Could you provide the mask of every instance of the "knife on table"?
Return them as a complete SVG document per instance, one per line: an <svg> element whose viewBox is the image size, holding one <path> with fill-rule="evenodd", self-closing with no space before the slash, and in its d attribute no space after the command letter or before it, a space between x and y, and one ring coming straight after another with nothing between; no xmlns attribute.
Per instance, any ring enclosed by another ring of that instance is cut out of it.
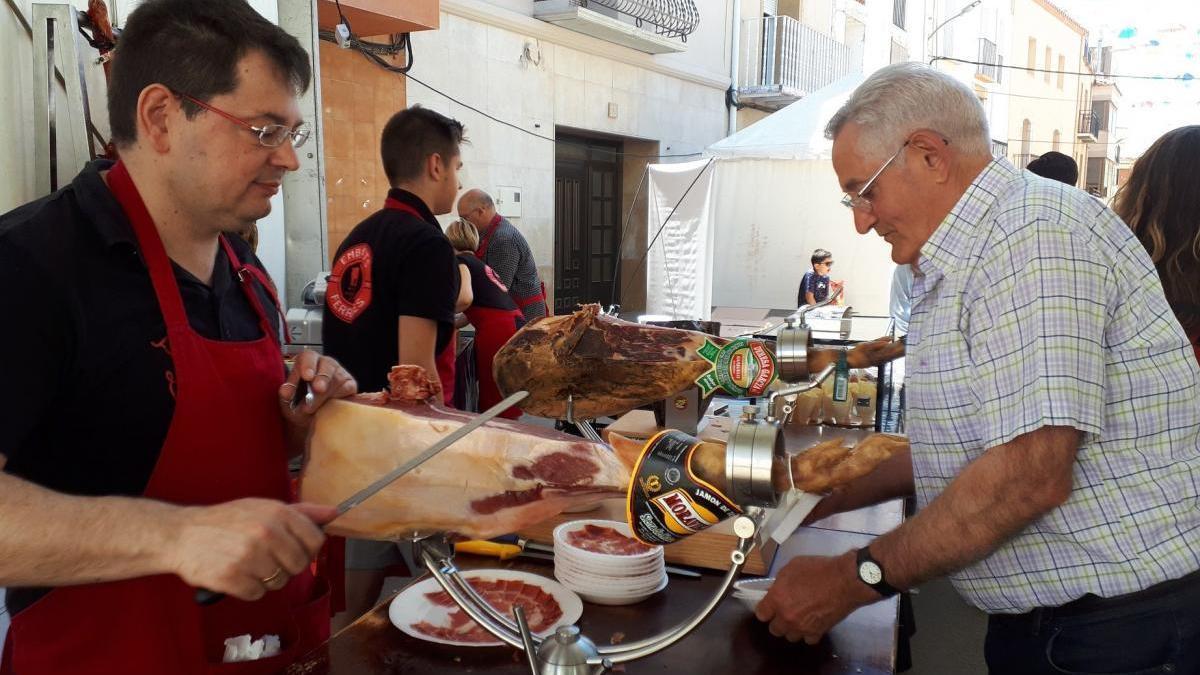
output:
<svg viewBox="0 0 1200 675"><path fill-rule="evenodd" d="M513 536L500 537L498 541L470 540L455 543L455 552L468 553L499 558L501 561L519 557L549 561L554 561L554 547ZM701 574L695 571L666 564L665 571L669 574L689 578L701 578Z"/></svg>
<svg viewBox="0 0 1200 675"><path fill-rule="evenodd" d="M444 437L416 456L341 502L335 509L338 517L362 503L395 481L419 466L482 425L498 416L509 408L521 402L530 394L526 391L518 391L503 400ZM222 599L226 595L205 589L196 589L195 602L202 605L210 605ZM302 397L301 391L298 387L297 399Z"/></svg>

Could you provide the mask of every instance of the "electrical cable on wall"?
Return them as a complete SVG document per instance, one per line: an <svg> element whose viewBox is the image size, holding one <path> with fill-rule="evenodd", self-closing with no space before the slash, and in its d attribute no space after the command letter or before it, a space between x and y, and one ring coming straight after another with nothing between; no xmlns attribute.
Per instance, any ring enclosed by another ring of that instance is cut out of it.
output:
<svg viewBox="0 0 1200 675"><path fill-rule="evenodd" d="M496 117L476 107L466 103L412 76L410 72L413 65L413 54L410 33L404 33L399 40L394 40L390 43L375 43L361 40L353 33L348 20L342 12L339 0L335 0L340 23L346 27L347 35L342 42L334 31L318 31L320 39L356 50L373 63L391 72L401 75L452 102L483 116L492 121L553 144L562 144L583 148L591 147L586 144L545 136L529 130L521 126ZM700 152L650 155L616 152L616 156L646 159L697 157L704 154ZM403 50L407 56L405 66L399 68L388 63L381 57L394 55Z"/></svg>
<svg viewBox="0 0 1200 675"><path fill-rule="evenodd" d="M956 63L1024 71L1031 73L1056 74L1090 77L1098 79L1112 79L1116 78L1164 81L1178 81L1189 82L1196 78L1190 73L1176 76L1166 76L1100 73L1072 71L1064 71L1006 64L999 64L942 56L935 56L930 59L930 65L938 61L947 61Z"/></svg>

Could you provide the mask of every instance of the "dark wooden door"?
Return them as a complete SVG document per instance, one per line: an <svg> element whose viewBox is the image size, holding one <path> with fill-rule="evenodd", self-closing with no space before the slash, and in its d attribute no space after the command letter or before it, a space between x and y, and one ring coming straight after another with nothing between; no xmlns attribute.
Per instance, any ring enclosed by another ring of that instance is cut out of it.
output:
<svg viewBox="0 0 1200 675"><path fill-rule="evenodd" d="M591 139L560 136L556 149L555 218L555 314L571 312L577 305L595 302L606 305L620 300L615 278L618 255L620 223L620 180L619 145Z"/></svg>

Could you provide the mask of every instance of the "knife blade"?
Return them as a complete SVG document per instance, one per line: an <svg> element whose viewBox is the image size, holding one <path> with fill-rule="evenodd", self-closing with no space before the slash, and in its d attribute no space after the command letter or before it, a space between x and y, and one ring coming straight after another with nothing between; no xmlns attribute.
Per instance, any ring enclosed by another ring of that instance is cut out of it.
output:
<svg viewBox="0 0 1200 675"><path fill-rule="evenodd" d="M395 481L427 461L440 452L461 439L471 432L498 416L509 408L521 402L530 394L526 391L517 391L438 441L421 453L357 492L337 505L336 512L339 517L364 502ZM210 605L224 598L224 594L204 589L197 589L194 598L196 603L202 605Z"/></svg>

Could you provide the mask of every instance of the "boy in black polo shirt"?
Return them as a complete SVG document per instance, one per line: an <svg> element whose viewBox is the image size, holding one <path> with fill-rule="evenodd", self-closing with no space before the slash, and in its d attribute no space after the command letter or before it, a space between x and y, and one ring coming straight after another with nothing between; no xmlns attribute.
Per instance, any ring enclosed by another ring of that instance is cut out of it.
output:
<svg viewBox="0 0 1200 675"><path fill-rule="evenodd" d="M361 392L384 390L391 367L400 363L422 366L435 382L438 378L435 356L447 346L452 336L460 278L453 249L434 216L450 212L460 186L458 173L462 165L459 148L464 132L462 123L416 105L393 116L383 130L381 145L382 162L391 187L384 208L358 224L338 248L328 286L323 323L324 353L337 357L357 380ZM350 540L347 550L347 613L339 618L352 620L372 607L381 589L384 568L402 561L394 543Z"/></svg>

